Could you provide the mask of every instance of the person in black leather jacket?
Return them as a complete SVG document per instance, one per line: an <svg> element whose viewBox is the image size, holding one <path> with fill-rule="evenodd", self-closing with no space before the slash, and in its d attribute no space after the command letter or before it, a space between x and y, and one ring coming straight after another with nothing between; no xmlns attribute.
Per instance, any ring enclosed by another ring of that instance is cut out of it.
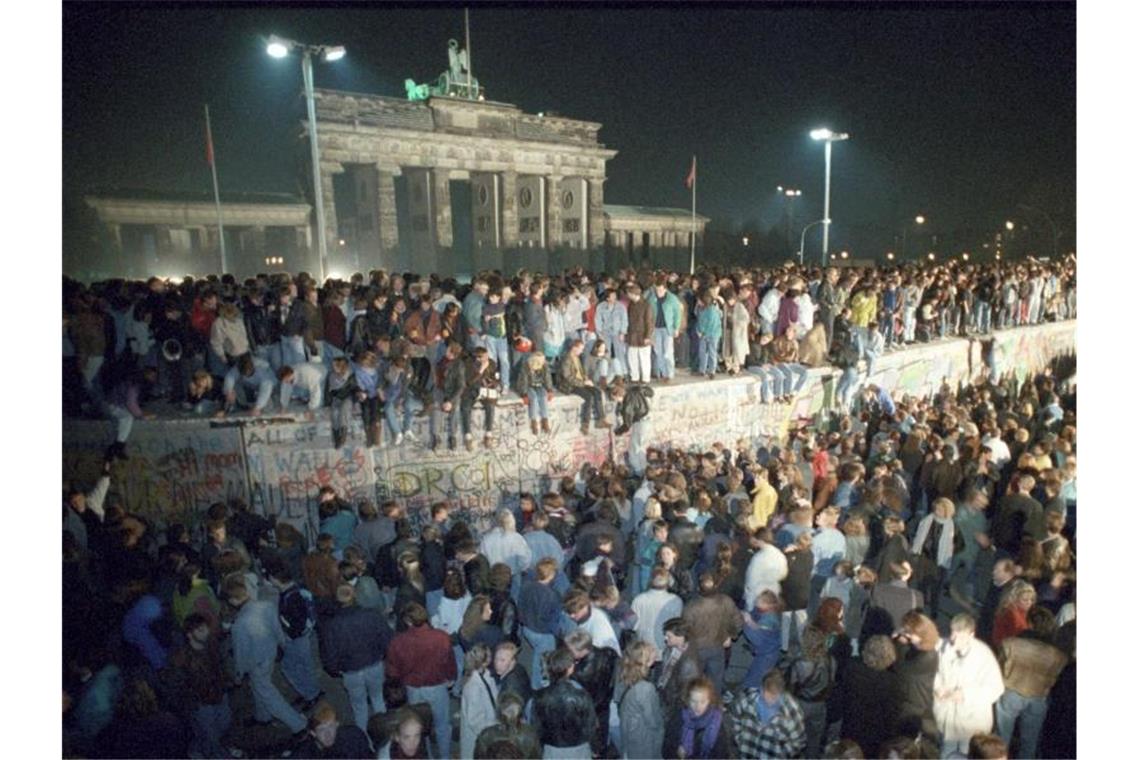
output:
<svg viewBox="0 0 1140 760"><path fill-rule="evenodd" d="M576 663L573 655L567 648L559 648L550 654L546 665L552 684L535 693L533 709L534 726L542 743L547 746L564 750L582 747L589 744L597 731L598 720L591 695L571 677L575 673Z"/></svg>
<svg viewBox="0 0 1140 760"><path fill-rule="evenodd" d="M498 686L500 698L508 692L516 694L520 699L524 707L530 702L534 692L531 686L529 675L524 667L518 663L519 646L512 641L503 641L496 646L494 651L493 668L494 678Z"/></svg>
<svg viewBox="0 0 1140 760"><path fill-rule="evenodd" d="M504 639L519 644L519 627L517 606L510 596L510 591L512 575L509 567L503 563L497 563L491 567L489 575L489 595L492 609L490 624L501 628Z"/></svg>
<svg viewBox="0 0 1140 760"><path fill-rule="evenodd" d="M591 739L591 747L595 755L602 756L606 751L608 743L609 713L609 705L613 695L615 673L618 660L618 654L611 648L599 648L593 645L589 632L580 628L574 630L565 637L564 642L575 658L575 667L572 677L591 696L597 720L595 731Z"/></svg>

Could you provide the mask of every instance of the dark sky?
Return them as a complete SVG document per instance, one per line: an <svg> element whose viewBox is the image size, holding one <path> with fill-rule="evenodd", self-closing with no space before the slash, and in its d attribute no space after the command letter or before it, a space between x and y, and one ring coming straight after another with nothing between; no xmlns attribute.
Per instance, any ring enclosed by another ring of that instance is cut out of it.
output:
<svg viewBox="0 0 1140 760"><path fill-rule="evenodd" d="M833 240L864 239L868 229L886 240L919 211L938 229L996 228L1023 203L1042 208L1070 233L1074 227L1076 175L1076 4L853 4L539 7L472 6L472 66L490 99L603 123L599 139L620 153L609 163L606 202L688 207L690 198L682 183L692 153L699 157L698 211L730 224L779 222L781 203L776 184L802 186L800 221L819 218L823 201L823 148L806 134L821 124L852 134L833 153L832 194ZM202 105L210 104L222 189L296 192L298 181L292 146L299 130L301 77L297 58L269 59L258 36L274 33L308 42L344 44L349 56L336 64L315 64L316 86L403 97L403 79L434 80L447 66L446 39L463 37L462 7L260 6L119 6L65 3L63 15L63 156L65 200L98 185L209 191L211 178L204 158Z"/></svg>

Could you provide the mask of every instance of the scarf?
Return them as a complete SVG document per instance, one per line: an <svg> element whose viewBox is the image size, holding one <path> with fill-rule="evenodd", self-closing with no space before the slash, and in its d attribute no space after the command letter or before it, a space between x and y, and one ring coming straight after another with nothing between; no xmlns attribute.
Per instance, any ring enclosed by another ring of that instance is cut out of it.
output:
<svg viewBox="0 0 1140 760"><path fill-rule="evenodd" d="M718 737L723 715L721 709L710 707L703 716L697 717L689 707L682 710L682 725L681 744L687 757L711 758L715 743ZM695 735L697 731L703 731L699 755L694 753L694 747Z"/></svg>
<svg viewBox="0 0 1140 760"><path fill-rule="evenodd" d="M924 518L920 523L916 533L913 545L916 552L921 552L933 522L937 521L942 528L937 548L936 561L939 567L949 568L953 553L954 529L954 524L952 519L941 518L932 514Z"/></svg>

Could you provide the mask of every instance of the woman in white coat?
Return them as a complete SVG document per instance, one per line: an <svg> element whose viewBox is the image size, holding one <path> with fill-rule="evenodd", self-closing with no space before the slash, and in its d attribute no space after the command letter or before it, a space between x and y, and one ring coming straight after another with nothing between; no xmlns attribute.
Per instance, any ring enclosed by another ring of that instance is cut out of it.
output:
<svg viewBox="0 0 1140 760"><path fill-rule="evenodd" d="M485 644L477 644L467 652L464 669L465 677L461 701L461 750L460 759L471 760L474 756L475 743L480 733L497 722L496 709L498 694L498 687L493 677L487 670L491 660L491 651Z"/></svg>

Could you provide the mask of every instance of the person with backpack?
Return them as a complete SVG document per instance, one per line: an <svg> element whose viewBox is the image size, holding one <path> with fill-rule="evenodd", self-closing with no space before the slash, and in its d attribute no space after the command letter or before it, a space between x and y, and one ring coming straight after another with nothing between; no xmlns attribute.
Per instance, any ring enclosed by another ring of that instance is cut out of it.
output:
<svg viewBox="0 0 1140 760"><path fill-rule="evenodd" d="M281 665L284 677L302 699L301 711L307 713L317 702L323 694L318 685L318 667L313 655L312 636L316 623L316 610L314 598L308 590L295 583L288 565L276 556L265 558L265 565L270 582L279 591L278 608L278 618L285 635Z"/></svg>

